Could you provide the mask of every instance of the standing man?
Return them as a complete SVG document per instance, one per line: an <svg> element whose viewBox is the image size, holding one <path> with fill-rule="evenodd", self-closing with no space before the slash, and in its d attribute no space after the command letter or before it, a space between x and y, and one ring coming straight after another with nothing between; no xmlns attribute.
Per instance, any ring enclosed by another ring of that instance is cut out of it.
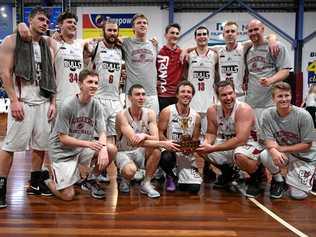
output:
<svg viewBox="0 0 316 237"><path fill-rule="evenodd" d="M98 74L88 70L82 70L79 75L79 81L80 93L72 96L66 99L58 115L54 129L50 137L50 157L52 161L52 165L53 181L47 181L49 188L55 195L63 200L72 200L75 195L74 184L80 180L80 176L79 165L86 166L88 169L96 164L95 168L101 171L105 169L111 162L116 155L117 149L113 144L108 144L106 138L105 126L102 112L102 108L98 102L92 98L97 90L99 81ZM90 185L91 196L95 198L104 198L104 192L101 191L95 180ZM95 131L98 135L98 141L93 140Z"/></svg>
<svg viewBox="0 0 316 237"><path fill-rule="evenodd" d="M281 198L286 188L284 180L280 174L281 168L287 167L286 183L289 185L289 196L295 199L305 199L308 195L312 188L314 180L313 178L316 166L316 148L312 143L316 140L312 118L308 112L301 108L291 105L291 89L289 84L284 82L278 82L272 86L272 97L276 107L269 108L264 111L262 117L262 133L265 143L266 149L261 156L262 163L269 169L273 176L269 195L273 198Z"/></svg>
<svg viewBox="0 0 316 237"><path fill-rule="evenodd" d="M176 88L179 83L183 78L183 64L180 59L181 50L177 44L179 37L181 28L176 22L167 26L165 30L166 45L161 48L158 54L156 63L157 67L158 78L157 83L157 87L159 103L159 107L160 111L169 105L177 103L176 92Z"/></svg>
<svg viewBox="0 0 316 237"><path fill-rule="evenodd" d="M237 42L237 40L239 33L239 28L237 23L233 21L229 21L224 24L223 30L223 37L225 41L225 45L223 46L220 45L211 47L218 53L219 74L220 80L233 80L236 90L236 94L239 101L244 101L245 97L245 92L243 87L243 83L245 74L245 54L252 45L252 41L246 41L241 43ZM268 43L270 52L274 55L278 55L278 46L275 35L271 34L264 40Z"/></svg>
<svg viewBox="0 0 316 237"><path fill-rule="evenodd" d="M166 149L172 149L177 146L171 142L163 141L159 141L159 138L155 112L152 109L144 108L145 94L144 87L138 84L135 84L129 88L128 96L131 106L117 114L117 123L116 123L118 135L118 152L116 160L116 164L123 178L119 186L119 190L126 193L129 192L129 182L134 176L138 167L142 165L146 158L146 174L140 188L140 192L146 194L151 198L155 198L160 197L159 192L155 190L151 183L151 180L158 166L160 158L160 151L157 147L162 147Z"/></svg>
<svg viewBox="0 0 316 237"><path fill-rule="evenodd" d="M79 93L79 88L78 84L79 80L79 75L80 71L84 68L84 60L83 55L85 48L88 53L88 43L80 39L76 39L77 29L77 23L78 19L77 16L70 12L67 11L60 14L57 19L59 30L59 32L54 34L54 37L55 38L50 38L50 42L56 47L56 52L54 58L54 63L56 78L57 89L56 98L56 104L57 110L59 110L65 98L72 96ZM18 30L24 40L26 41L30 39L30 30L25 23L19 23ZM57 40L53 39L58 38Z"/></svg>
<svg viewBox="0 0 316 237"><path fill-rule="evenodd" d="M249 50L246 56L246 66L248 73L248 77L246 101L255 110L257 119L261 122L261 117L262 111L266 108L273 106L272 95L272 85L287 78L289 74L289 70L291 67L288 52L285 46L281 43L278 44L279 52L277 57L271 55L268 44L264 39L264 26L259 20L251 20L248 25L248 35L253 44L253 45Z"/></svg>
<svg viewBox="0 0 316 237"><path fill-rule="evenodd" d="M56 75L57 91L56 98L57 110L59 111L63 102L66 98L74 95L80 92L78 84L79 82L79 73L84 67L83 53L84 49L84 42L80 39L76 39L77 29L77 23L78 19L77 16L70 12L64 12L59 15L57 20L60 32L61 41L56 41L57 47L57 51L54 64L55 68Z"/></svg>
<svg viewBox="0 0 316 237"><path fill-rule="evenodd" d="M255 196L259 194L261 190L259 186L262 178L263 168L259 161L259 156L262 148L258 143L256 128L256 118L253 110L248 104L236 100L236 94L234 88L233 80L220 81L216 86L216 93L220 104L211 106L207 112L207 117L208 127L204 143L196 151L207 154L211 162L221 170L222 174L213 186L220 188L227 188L232 180L234 162L241 170L246 171L250 176L249 183L246 192L247 196Z"/></svg>
<svg viewBox="0 0 316 237"><path fill-rule="evenodd" d="M244 56L245 52L250 45L241 44L237 42L237 38L239 33L238 30L238 23L231 21L225 23L223 31L223 37L225 41L225 46L215 46L214 48L218 54L218 60L219 68L218 66L220 80L233 80L235 87L237 97L240 101L244 101L244 96L245 94L242 87L245 73Z"/></svg>
<svg viewBox="0 0 316 237"><path fill-rule="evenodd" d="M91 57L92 66L99 75L100 79L99 83L99 87L96 94L96 98L102 107L103 115L105 122L107 133L107 141L112 144L115 144L116 140L116 131L115 126L116 114L120 111L124 109L120 99L120 91L119 91L122 67L123 60L122 59L122 50L117 45L119 30L117 22L111 19L106 19L103 24L102 31L103 29L103 41L98 41L92 50ZM102 172L98 179L104 182L110 181L106 172Z"/></svg>
<svg viewBox="0 0 316 237"><path fill-rule="evenodd" d="M199 143L200 133L200 116L190 107L190 103L195 92L194 86L189 81L182 81L176 88L177 103L169 106L162 110L159 117L159 124L158 124L160 140L170 142L174 141L180 144L186 141L190 145ZM195 159L192 148L197 148L192 146L189 151L187 146L180 148L176 147L171 150L164 150L161 155L160 165L167 175L166 182L166 191L172 192L176 190L176 181L179 185L179 189L182 191L187 191L193 193L198 193L200 189L200 184L203 182L196 166ZM173 172L174 168L177 168L177 175Z"/></svg>
<svg viewBox="0 0 316 237"><path fill-rule="evenodd" d="M145 102L144 107L153 109L158 116L159 110L159 106L157 94L157 72L156 65L157 49L152 42L147 39L148 24L148 20L146 16L142 14L137 14L133 17L132 22L133 30L135 34L133 38L124 39L122 46L126 67L127 78L126 83L126 93L128 92L130 87L135 84L139 84L143 85L146 92L146 98Z"/></svg>
<svg viewBox="0 0 316 237"><path fill-rule="evenodd" d="M122 64L122 53L121 49L116 46L119 30L117 22L108 18L104 23L103 28L103 40L98 42L92 51L92 63L95 70L100 76L99 86L96 94L96 98L99 102L101 104L107 130L108 141L115 145L115 138L116 134L115 125L116 114L123 109L120 99L120 95L119 90L121 74Z"/></svg>
<svg viewBox="0 0 316 237"><path fill-rule="evenodd" d="M200 114L201 118L201 133L203 137L206 132L207 124L206 114L208 107L215 103L214 87L215 77L215 69L217 62L217 56L216 52L208 48L209 31L206 27L201 26L196 29L194 33L197 46L189 55L188 64L188 79L194 86L196 90L195 96L192 99L191 106L194 110Z"/></svg>
<svg viewBox="0 0 316 237"><path fill-rule="evenodd" d="M31 11L29 19L32 42L23 42L19 34L13 34L6 37L1 45L0 54L2 61L0 65L0 76L3 82L3 85L10 99L10 108L8 116L8 124L7 135L4 140L2 148L0 152L0 207L6 207L6 187L7 179L12 163L14 152L23 151L32 148L32 161L31 180L29 193L41 195L52 195L43 181L44 174L41 169L43 164L45 151L48 151L48 138L50 130L50 126L49 121L53 119L55 115L55 102L54 95L56 92L56 85L54 77L52 63L55 50L50 43L49 39L43 37L48 28L49 22L49 17L47 13L43 8L37 7Z"/></svg>

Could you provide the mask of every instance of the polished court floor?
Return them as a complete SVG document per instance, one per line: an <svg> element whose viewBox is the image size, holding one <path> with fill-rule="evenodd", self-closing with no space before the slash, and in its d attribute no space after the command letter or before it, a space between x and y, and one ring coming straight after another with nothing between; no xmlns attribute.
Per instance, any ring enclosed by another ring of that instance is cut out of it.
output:
<svg viewBox="0 0 316 237"><path fill-rule="evenodd" d="M30 154L22 152L16 154L10 176L7 199L9 206L5 209L0 209L0 237L15 236L191 236L264 236L268 237L277 236L316 236L316 197L311 197L303 201L296 201L285 198L281 200L271 200L267 197L258 197L257 201L264 205L264 209L273 211L281 221L279 222L262 210L253 202L237 193L213 190L209 184L203 186L199 196L194 196L180 192L170 193L164 193L162 185L156 184L163 195L158 199L150 199L139 193L137 184L133 186L130 195L118 194L116 179L112 176L111 184L103 185L107 192L106 200L94 200L86 193L78 189L78 196L76 200L69 202L60 201L54 197L27 196L25 190L29 176L30 160Z"/></svg>

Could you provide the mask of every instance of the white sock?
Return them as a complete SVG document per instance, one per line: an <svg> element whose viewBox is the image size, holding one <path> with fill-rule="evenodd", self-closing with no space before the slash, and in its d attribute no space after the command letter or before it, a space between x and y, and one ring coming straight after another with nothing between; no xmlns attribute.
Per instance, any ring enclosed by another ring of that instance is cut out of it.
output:
<svg viewBox="0 0 316 237"><path fill-rule="evenodd" d="M280 174L282 173L278 173L278 174L273 175L273 179L278 182L283 182L284 180L282 175Z"/></svg>
<svg viewBox="0 0 316 237"><path fill-rule="evenodd" d="M52 179L50 178L45 180L44 179L44 183L48 186L51 181L52 183Z"/></svg>
<svg viewBox="0 0 316 237"><path fill-rule="evenodd" d="M144 185L151 184L151 180L152 178L148 176L145 176L144 181L143 180Z"/></svg>
<svg viewBox="0 0 316 237"><path fill-rule="evenodd" d="M279 174L280 172L280 168L273 163L272 158L268 152L269 151L265 150L260 153L260 158L261 162L270 172L273 176Z"/></svg>

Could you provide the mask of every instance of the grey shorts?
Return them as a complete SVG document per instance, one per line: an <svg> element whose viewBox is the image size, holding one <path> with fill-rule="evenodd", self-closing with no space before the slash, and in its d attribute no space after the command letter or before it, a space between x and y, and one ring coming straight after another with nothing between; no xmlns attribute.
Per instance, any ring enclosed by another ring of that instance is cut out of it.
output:
<svg viewBox="0 0 316 237"><path fill-rule="evenodd" d="M119 151L117 154L115 162L117 167L121 173L125 166L130 163L132 162L139 168L143 168L145 163L145 149L143 148L137 148L137 149L130 151Z"/></svg>
<svg viewBox="0 0 316 237"><path fill-rule="evenodd" d="M8 115L7 134L3 142L2 149L6 151L13 152L25 151L30 148L37 150L44 151L48 151L48 144L49 134L51 130L51 125L48 121L47 113L50 105L49 101L38 105L29 105L25 103L22 103L24 112L24 119L21 121L17 121L12 117L10 109Z"/></svg>
<svg viewBox="0 0 316 237"><path fill-rule="evenodd" d="M116 125L115 127L116 121L116 117L117 113L124 109L123 108L121 101L119 100L104 99L102 98L96 97L96 98L102 107L103 115L105 121L106 127L106 132L107 136L115 136L116 134Z"/></svg>
<svg viewBox="0 0 316 237"><path fill-rule="evenodd" d="M52 167L53 179L55 183L56 187L57 190L61 190L71 186L77 182L81 179L80 174L79 165L89 166L92 159L95 154L95 151L88 148L84 148L80 153L75 156L71 157L69 157L63 160L63 159L58 160L58 162L52 162Z"/></svg>
<svg viewBox="0 0 316 237"><path fill-rule="evenodd" d="M258 142L252 141L248 141L247 144L238 147L233 150L215 152L208 154L208 157L212 163L218 165L229 164L233 164L234 162L234 158L236 154L241 154L253 160L258 160L260 156L261 151L264 149ZM216 144L225 142L223 141L225 140L216 139Z"/></svg>

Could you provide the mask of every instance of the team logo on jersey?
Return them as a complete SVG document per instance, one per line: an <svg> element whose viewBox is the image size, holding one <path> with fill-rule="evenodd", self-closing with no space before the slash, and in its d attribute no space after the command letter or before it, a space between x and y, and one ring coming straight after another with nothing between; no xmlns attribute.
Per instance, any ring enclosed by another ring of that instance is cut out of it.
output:
<svg viewBox="0 0 316 237"><path fill-rule="evenodd" d="M308 170L299 170L299 178L301 183L305 185L307 185L309 180L312 175L312 171Z"/></svg>
<svg viewBox="0 0 316 237"><path fill-rule="evenodd" d="M84 127L84 123L77 123L79 124L75 127L78 129L83 129Z"/></svg>
<svg viewBox="0 0 316 237"><path fill-rule="evenodd" d="M82 64L80 60L72 59L64 59L64 66L65 68L69 68L71 72L72 71L76 71L82 68Z"/></svg>
<svg viewBox="0 0 316 237"><path fill-rule="evenodd" d="M62 46L58 49L62 50L66 50L66 47Z"/></svg>
<svg viewBox="0 0 316 237"><path fill-rule="evenodd" d="M208 71L193 71L193 79L200 81L201 81L205 80L210 79L210 72Z"/></svg>
<svg viewBox="0 0 316 237"><path fill-rule="evenodd" d="M221 67L221 71L223 74L234 73L238 73L238 65L222 65Z"/></svg>
<svg viewBox="0 0 316 237"><path fill-rule="evenodd" d="M137 49L132 51L132 62L135 63L144 63L153 62L154 60L154 55L152 51L148 49Z"/></svg>
<svg viewBox="0 0 316 237"><path fill-rule="evenodd" d="M102 64L102 69L104 70L108 70L108 72L113 73L116 71L119 71L120 69L120 63L111 62L105 61L103 61Z"/></svg>

